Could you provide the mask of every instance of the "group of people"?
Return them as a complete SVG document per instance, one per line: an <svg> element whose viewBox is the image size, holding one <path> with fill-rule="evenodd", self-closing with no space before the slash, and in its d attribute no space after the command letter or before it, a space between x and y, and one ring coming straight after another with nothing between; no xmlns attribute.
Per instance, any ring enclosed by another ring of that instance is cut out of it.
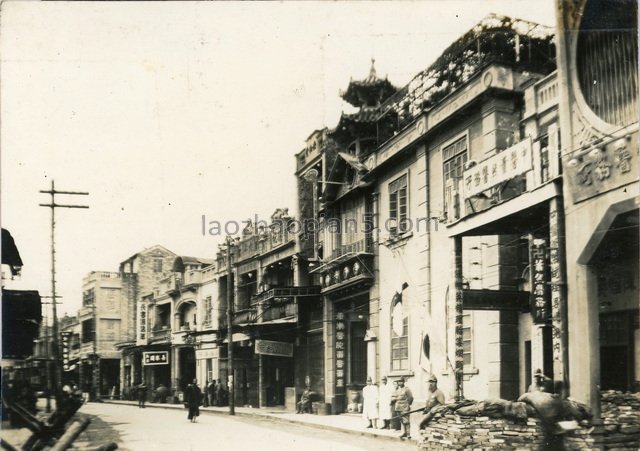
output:
<svg viewBox="0 0 640 451"><path fill-rule="evenodd" d="M395 387L389 385L386 377L382 377L380 387L375 385L371 377L369 377L366 385L363 389L363 418L368 421L367 428L376 428L378 419L382 420L381 429L391 429L391 419L398 419L404 431L400 438L410 439L410 422L411 406L414 400L411 390L405 386L405 379L401 377L395 381ZM444 393L437 386L437 379L434 375L429 380L429 393L425 406L422 410L424 414L428 413L432 408L445 402Z"/></svg>

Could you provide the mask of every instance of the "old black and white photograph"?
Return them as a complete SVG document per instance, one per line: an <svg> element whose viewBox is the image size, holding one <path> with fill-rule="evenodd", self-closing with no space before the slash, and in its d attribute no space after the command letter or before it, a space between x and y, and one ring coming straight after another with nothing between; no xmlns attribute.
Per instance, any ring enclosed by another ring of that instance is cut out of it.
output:
<svg viewBox="0 0 640 451"><path fill-rule="evenodd" d="M579 450L640 450L640 213L637 0L161 1L0 1L0 217L2 240L0 449L11 451L298 450L304 451Z"/></svg>

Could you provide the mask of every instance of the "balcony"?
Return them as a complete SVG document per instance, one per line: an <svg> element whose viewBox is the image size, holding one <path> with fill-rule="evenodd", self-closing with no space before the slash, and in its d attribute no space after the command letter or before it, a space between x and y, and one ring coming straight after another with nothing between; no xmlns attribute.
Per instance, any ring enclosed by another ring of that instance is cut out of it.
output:
<svg viewBox="0 0 640 451"><path fill-rule="evenodd" d="M373 254L371 245L370 240L365 238L358 241L352 243L341 245L332 250L330 259L332 260L337 259L341 257L346 256L353 254L359 254L364 253L369 254Z"/></svg>
<svg viewBox="0 0 640 451"><path fill-rule="evenodd" d="M237 310L234 314L232 322L233 325L247 325L252 324L256 322L257 314L257 308L250 308L248 309Z"/></svg>
<svg viewBox="0 0 640 451"><path fill-rule="evenodd" d="M149 339L152 343L156 342L169 343L171 340L171 329L169 325L159 325L152 328Z"/></svg>
<svg viewBox="0 0 640 451"><path fill-rule="evenodd" d="M320 287L316 286L309 286L307 287L279 287L273 288L253 296L251 302L252 306L269 302L281 302L282 299L287 299L302 296L314 296L320 294Z"/></svg>

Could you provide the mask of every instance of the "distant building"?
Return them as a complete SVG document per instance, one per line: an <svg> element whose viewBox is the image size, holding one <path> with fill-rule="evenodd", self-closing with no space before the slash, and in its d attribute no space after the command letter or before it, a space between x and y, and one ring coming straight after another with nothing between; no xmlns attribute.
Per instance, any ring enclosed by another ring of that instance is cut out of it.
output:
<svg viewBox="0 0 640 451"><path fill-rule="evenodd" d="M144 299L145 294L152 293L161 280L169 276L173 271L173 263L176 257L174 253L159 245L155 245L137 253L121 263L118 270L121 286L121 293L123 310L120 314L120 340L114 345L121 353L120 376L121 395L126 398L130 395L132 387L140 383L143 376L143 346L147 344L149 335L149 325L147 309L147 304Z"/></svg>

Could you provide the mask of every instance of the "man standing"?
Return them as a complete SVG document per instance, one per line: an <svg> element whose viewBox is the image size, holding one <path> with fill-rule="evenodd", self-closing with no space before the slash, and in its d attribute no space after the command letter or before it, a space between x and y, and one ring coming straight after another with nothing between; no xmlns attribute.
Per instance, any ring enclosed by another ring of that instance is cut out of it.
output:
<svg viewBox="0 0 640 451"><path fill-rule="evenodd" d="M422 414L428 415L431 410L435 407L439 405L443 405L445 401L444 393L437 387L437 379L434 374L428 379L429 387L429 391L425 407ZM424 429L431 418L432 417L428 416L421 421L420 425L420 429Z"/></svg>
<svg viewBox="0 0 640 451"><path fill-rule="evenodd" d="M147 393L147 386L144 379L143 378L141 382L138 386L138 402L139 408L145 408L145 405Z"/></svg>
<svg viewBox="0 0 640 451"><path fill-rule="evenodd" d="M216 380L210 380L206 388L207 398L208 396L208 402L209 406L215 406L216 404Z"/></svg>
<svg viewBox="0 0 640 451"><path fill-rule="evenodd" d="M400 437L410 439L410 418L409 418L412 402L413 404L413 396L411 390L407 387L405 387L405 381L403 377L398 380L398 387L395 391L392 400L394 406L395 416L400 418L404 431Z"/></svg>
<svg viewBox="0 0 640 451"><path fill-rule="evenodd" d="M392 398L395 389L389 384L387 384L387 379L384 375L381 380L381 385L379 388L379 418L384 422L381 426L382 429L390 429L390 421L392 417Z"/></svg>
<svg viewBox="0 0 640 451"><path fill-rule="evenodd" d="M363 389L363 418L368 421L367 428L377 428L376 422L378 417L378 408L379 398L378 387L374 385L371 377L368 377L367 384Z"/></svg>

